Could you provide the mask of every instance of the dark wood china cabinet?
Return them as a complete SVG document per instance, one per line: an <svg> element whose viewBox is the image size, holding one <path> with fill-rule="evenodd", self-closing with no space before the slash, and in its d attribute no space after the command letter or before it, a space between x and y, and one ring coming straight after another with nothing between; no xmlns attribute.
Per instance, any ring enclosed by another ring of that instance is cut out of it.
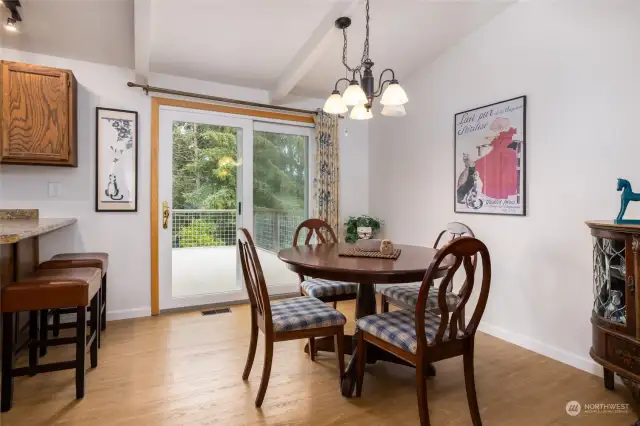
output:
<svg viewBox="0 0 640 426"><path fill-rule="evenodd" d="M591 357L604 368L604 384L607 389L614 390L614 374L618 374L622 381L631 391L635 400L640 403L640 322L638 304L640 289L637 284L640 274L640 225L623 225L608 221L590 221L585 223L590 227L593 240L593 282L594 300L591 318L593 340L590 352Z"/></svg>

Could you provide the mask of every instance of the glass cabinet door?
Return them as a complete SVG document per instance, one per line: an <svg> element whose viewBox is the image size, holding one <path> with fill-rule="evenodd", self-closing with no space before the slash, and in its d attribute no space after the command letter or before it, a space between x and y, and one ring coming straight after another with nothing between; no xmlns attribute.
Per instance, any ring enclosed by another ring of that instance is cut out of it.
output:
<svg viewBox="0 0 640 426"><path fill-rule="evenodd" d="M615 329L629 331L635 334L633 313L635 312L633 270L627 271L627 259L633 259L630 246L624 238L611 238L594 236L593 261L594 299L593 311L597 317L611 324ZM628 263L632 265L633 261Z"/></svg>

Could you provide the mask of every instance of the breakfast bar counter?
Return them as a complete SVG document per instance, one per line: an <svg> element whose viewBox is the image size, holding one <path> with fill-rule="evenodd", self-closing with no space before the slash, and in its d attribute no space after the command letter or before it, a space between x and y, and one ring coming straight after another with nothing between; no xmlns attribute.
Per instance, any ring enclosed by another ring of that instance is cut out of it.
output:
<svg viewBox="0 0 640 426"><path fill-rule="evenodd" d="M73 224L76 222L76 218L57 218L13 219L2 219L0 215L0 244L4 245L17 243L22 240L42 235Z"/></svg>
<svg viewBox="0 0 640 426"><path fill-rule="evenodd" d="M39 237L43 235L74 224L77 220L73 218L39 218L38 210L0 210L0 288L18 280L35 270L39 264ZM20 348L28 339L25 333L28 323L28 313L22 313L15 322L16 328L14 335L17 343L16 348Z"/></svg>

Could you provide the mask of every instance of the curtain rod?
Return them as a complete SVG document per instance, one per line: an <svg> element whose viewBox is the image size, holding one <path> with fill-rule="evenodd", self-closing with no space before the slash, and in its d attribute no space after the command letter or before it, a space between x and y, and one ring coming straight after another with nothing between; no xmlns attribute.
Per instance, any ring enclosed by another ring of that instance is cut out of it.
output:
<svg viewBox="0 0 640 426"><path fill-rule="evenodd" d="M127 87L140 88L145 91L145 93L153 92L202 99L218 102L228 103L261 108L291 112L300 114L313 115L318 113L316 111L271 105L247 101L244 101L207 95L190 92L186 92L139 84L132 82L127 82Z"/></svg>

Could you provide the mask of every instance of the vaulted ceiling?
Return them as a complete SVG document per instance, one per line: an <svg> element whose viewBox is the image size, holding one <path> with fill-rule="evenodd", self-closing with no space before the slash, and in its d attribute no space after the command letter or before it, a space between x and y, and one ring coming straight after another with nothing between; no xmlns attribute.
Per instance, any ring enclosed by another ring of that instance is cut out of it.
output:
<svg viewBox="0 0 640 426"><path fill-rule="evenodd" d="M354 22L349 30L349 61L352 65L360 58L364 39L364 0L22 0L24 21L19 34L4 34L0 42L6 47L136 69L137 74L143 78L149 71L269 90L274 102L290 94L323 97L332 90L335 80L345 74L342 63L342 32L333 26L335 19L343 15L350 16ZM407 76L498 14L516 0L371 0L371 57L378 72L387 67L393 67L399 80Z"/></svg>

